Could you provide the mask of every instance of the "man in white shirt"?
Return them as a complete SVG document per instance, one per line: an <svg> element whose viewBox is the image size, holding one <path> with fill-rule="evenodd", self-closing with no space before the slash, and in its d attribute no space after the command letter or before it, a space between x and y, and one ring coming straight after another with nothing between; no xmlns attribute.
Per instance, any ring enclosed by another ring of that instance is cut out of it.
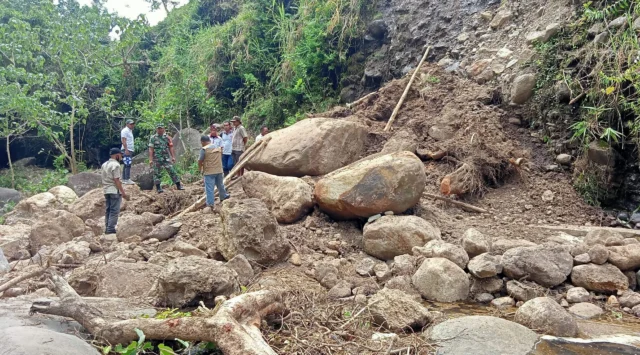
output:
<svg viewBox="0 0 640 355"><path fill-rule="evenodd" d="M217 128L213 123L210 127L210 137L209 135L210 142L214 149L217 148L222 148L223 146L223 141L218 135Z"/></svg>
<svg viewBox="0 0 640 355"><path fill-rule="evenodd" d="M230 122L224 122L223 127L223 131L221 135L221 138L223 142L222 160L224 175L225 177L230 172L234 165L234 161L232 155L232 147L233 131Z"/></svg>
<svg viewBox="0 0 640 355"><path fill-rule="evenodd" d="M122 183L127 185L131 185L136 184L130 180L130 176L132 157L134 153L134 141L133 130L135 126L135 122L129 118L126 122L126 126L122 129L121 134L122 147L121 149L124 153L123 158L124 168L122 172Z"/></svg>
<svg viewBox="0 0 640 355"><path fill-rule="evenodd" d="M257 143L265 136L269 133L268 127L264 126L262 128L261 126L260 134L257 136L256 137L255 142Z"/></svg>

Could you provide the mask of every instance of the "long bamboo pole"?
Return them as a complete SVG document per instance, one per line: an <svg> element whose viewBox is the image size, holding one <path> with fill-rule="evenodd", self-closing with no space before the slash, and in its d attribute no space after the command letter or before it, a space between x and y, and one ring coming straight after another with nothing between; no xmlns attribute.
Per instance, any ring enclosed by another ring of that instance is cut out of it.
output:
<svg viewBox="0 0 640 355"><path fill-rule="evenodd" d="M384 129L384 131L389 131L395 119L398 114L401 107L409 91L416 76L427 57L430 51L431 47L432 46L428 46L422 58L417 67L414 71L403 93L392 114L387 124Z"/></svg>

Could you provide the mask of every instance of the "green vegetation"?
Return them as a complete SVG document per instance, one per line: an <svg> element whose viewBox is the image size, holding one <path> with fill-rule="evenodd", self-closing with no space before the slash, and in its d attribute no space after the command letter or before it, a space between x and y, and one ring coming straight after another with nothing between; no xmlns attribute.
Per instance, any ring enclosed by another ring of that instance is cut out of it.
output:
<svg viewBox="0 0 640 355"><path fill-rule="evenodd" d="M130 342L126 347L119 343L115 347L110 345L101 348L102 354L106 355L111 354L134 355L151 354L166 355L193 354L194 348L198 349L197 353L208 354L215 354L219 352L215 343L207 342L196 345L180 339L176 339L169 344L147 341L145 335L141 330L136 328L135 330L138 336L138 340ZM178 312L174 309L168 309L155 317L159 319L170 319L182 317L184 313Z"/></svg>
<svg viewBox="0 0 640 355"><path fill-rule="evenodd" d="M146 0L154 8L163 8L169 16L157 26L151 27L143 16L132 21L107 12L101 1L94 1L91 7L81 6L74 0L17 0L0 2L0 136L6 143L5 150L9 156L11 141L27 133L36 133L47 138L64 161L64 166L73 174L80 171L87 147L105 148L119 144L118 132L126 118L137 119L137 137L148 137L157 122L171 123L172 127L199 127L229 119L233 115L242 115L251 129L266 124L274 128L293 123L309 111L322 111L334 104L341 88L341 80L348 68L348 55L357 51L364 29L365 20L373 14L374 2L362 0L193 0L178 9L171 0ZM12 170L11 186L21 186L20 179ZM145 138L137 140L144 146Z"/></svg>

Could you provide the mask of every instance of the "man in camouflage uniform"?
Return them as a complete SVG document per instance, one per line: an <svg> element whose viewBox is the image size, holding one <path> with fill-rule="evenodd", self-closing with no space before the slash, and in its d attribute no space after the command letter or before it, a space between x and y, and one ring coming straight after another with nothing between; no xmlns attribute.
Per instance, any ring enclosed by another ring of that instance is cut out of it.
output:
<svg viewBox="0 0 640 355"><path fill-rule="evenodd" d="M184 190L181 184L180 179L172 163L176 162L172 139L165 132L165 128L163 124L157 124L157 133L151 136L148 146L149 148L149 156L150 166L153 167L154 175L154 182L158 193L164 192L161 186L161 174L163 169L167 170L172 180L176 185L178 190Z"/></svg>

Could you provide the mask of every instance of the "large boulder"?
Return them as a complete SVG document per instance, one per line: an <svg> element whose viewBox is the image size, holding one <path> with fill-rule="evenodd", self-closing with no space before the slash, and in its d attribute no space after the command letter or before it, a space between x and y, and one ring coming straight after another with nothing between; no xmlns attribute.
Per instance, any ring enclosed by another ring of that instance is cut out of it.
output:
<svg viewBox="0 0 640 355"><path fill-rule="evenodd" d="M49 192L44 192L20 201L11 212L5 215L5 223L11 225L11 224L22 223L32 225L38 218L46 213L63 207L62 205L56 197L56 196Z"/></svg>
<svg viewBox="0 0 640 355"><path fill-rule="evenodd" d="M65 264L80 264L84 263L91 253L90 243L86 241L69 241L58 245L57 245L49 255L49 259L52 263Z"/></svg>
<svg viewBox="0 0 640 355"><path fill-rule="evenodd" d="M76 193L78 197L81 197L90 191L95 189L101 187L102 183L102 178L100 174L89 172L82 172L75 175L70 176L68 180L67 186L72 189Z"/></svg>
<svg viewBox="0 0 640 355"><path fill-rule="evenodd" d="M523 104L530 99L533 95L536 82L535 74L525 74L517 77L514 81L512 85L511 92L511 102L515 104Z"/></svg>
<svg viewBox="0 0 640 355"><path fill-rule="evenodd" d="M130 237L138 235L142 240L147 239L154 229L152 222L149 218L146 218L141 215L134 215L128 214L119 217L116 233L116 235L119 241L123 241Z"/></svg>
<svg viewBox="0 0 640 355"><path fill-rule="evenodd" d="M594 264L578 265L574 267L571 274L571 281L574 286L582 287L588 290L598 292L610 292L623 291L627 290L629 286L629 282L626 276L616 267L610 264L598 265Z"/></svg>
<svg viewBox="0 0 640 355"><path fill-rule="evenodd" d="M553 299L546 297L538 297L524 303L517 311L515 315L515 321L532 329L535 329L549 335L565 337L573 337L577 335L578 331L577 323L573 316L569 313Z"/></svg>
<svg viewBox="0 0 640 355"><path fill-rule="evenodd" d="M442 241L442 240L437 239L429 242L423 247L416 247L412 250L415 255L421 255L430 258L444 258L453 262L462 269L466 268L469 259L468 255L462 247Z"/></svg>
<svg viewBox="0 0 640 355"><path fill-rule="evenodd" d="M337 219L367 218L373 215L387 211L391 211L397 214L404 212L418 203L426 184L426 177L423 163L414 154L407 152L398 152L384 155L379 154L368 157L327 175L316 183L314 194L319 207L328 214Z"/></svg>
<svg viewBox="0 0 640 355"><path fill-rule="evenodd" d="M2 354L21 355L31 355L40 354L45 355L54 354L77 355L99 355L100 353L85 341L75 336L56 332L52 330L30 326L18 326L14 327L8 327L0 330L0 341Z"/></svg>
<svg viewBox="0 0 640 355"><path fill-rule="evenodd" d="M248 169L262 171L274 175L302 177L306 175L317 176L326 174L349 164L358 158L364 151L367 132L366 127L356 123L343 120L327 118L309 118L298 122L286 128L270 133L271 140L247 165Z"/></svg>
<svg viewBox="0 0 640 355"><path fill-rule="evenodd" d="M609 247L608 261L623 271L630 270L638 269L640 266L640 244L629 244L631 245Z"/></svg>
<svg viewBox="0 0 640 355"><path fill-rule="evenodd" d="M510 278L515 279L520 279L526 276L530 280L547 287L551 287L556 286L564 282L571 272L573 265L573 258L569 252L554 245L540 245L531 247L520 247L508 250L502 256L503 273Z"/></svg>
<svg viewBox="0 0 640 355"><path fill-rule="evenodd" d="M453 302L466 300L469 293L469 279L466 273L457 265L448 259L440 258L433 258L424 260L421 266L413 276L412 281L415 287L425 299L433 301L446 302Z"/></svg>
<svg viewBox="0 0 640 355"><path fill-rule="evenodd" d="M154 186L153 174L153 170L148 164L144 163L138 163L132 165L131 170L131 180L137 183L141 190L152 190Z"/></svg>
<svg viewBox="0 0 640 355"><path fill-rule="evenodd" d="M184 159L188 159L189 156L194 161L196 161L200 150L202 146L200 142L200 139L202 135L198 130L191 128L185 128L176 133L173 138L174 150L176 159L180 160Z"/></svg>
<svg viewBox="0 0 640 355"><path fill-rule="evenodd" d="M211 305L217 295L228 296L240 290L237 272L225 266L223 262L193 256L181 257L170 261L165 269L159 274L158 279L150 294L155 299L157 304L179 308L196 305L201 301Z"/></svg>
<svg viewBox="0 0 640 355"><path fill-rule="evenodd" d="M285 260L289 253L289 245L280 233L277 221L264 202L257 199L248 199L244 200L228 200L223 203L221 214L224 238L218 238L218 249L227 261L239 254L243 254L249 261L262 265L270 265Z"/></svg>
<svg viewBox="0 0 640 355"><path fill-rule="evenodd" d="M486 278L495 276L502 273L502 269L501 260L500 256L495 256L488 253L484 253L477 256L471 259L468 263L468 268L470 273L474 276L478 278Z"/></svg>
<svg viewBox="0 0 640 355"><path fill-rule="evenodd" d="M368 254L383 260L392 260L394 257L405 254L411 254L413 247L422 246L434 239L441 240L441 231L422 218L415 216L384 216L371 223L366 224L363 230L363 237L364 251Z"/></svg>
<svg viewBox="0 0 640 355"><path fill-rule="evenodd" d="M102 188L98 188L90 191L79 198L72 204L69 207L69 211L84 220L91 219L99 219L105 215L105 200L104 193ZM125 210L128 203L126 200L122 199L121 204L121 211ZM128 193L130 188L126 188Z"/></svg>
<svg viewBox="0 0 640 355"><path fill-rule="evenodd" d="M312 188L302 179L295 177L282 177L257 171L249 171L243 175L242 183L244 191L248 197L262 200L273 214L279 223L293 223L305 216L312 210L314 205Z"/></svg>
<svg viewBox="0 0 640 355"><path fill-rule="evenodd" d="M6 204L11 203L17 204L22 198L20 193L16 190L8 188L4 188L0 187L0 211Z"/></svg>
<svg viewBox="0 0 640 355"><path fill-rule="evenodd" d="M524 247L535 246L536 244L532 242L526 240L514 239L495 239L491 244L490 248L491 248L491 254L502 255L508 250L520 247Z"/></svg>
<svg viewBox="0 0 640 355"><path fill-rule="evenodd" d="M369 299L368 306L370 312L373 317L375 323L393 332L401 332L407 330L415 330L420 331L432 318L430 313L427 309L405 292L395 289L384 288Z"/></svg>
<svg viewBox="0 0 640 355"><path fill-rule="evenodd" d="M397 152L408 151L412 153L415 153L418 147L415 134L409 130L404 129L395 133L384 145L381 153L387 154Z"/></svg>
<svg viewBox="0 0 640 355"><path fill-rule="evenodd" d="M56 186L51 188L48 192L54 195L60 204L64 205L68 205L72 203L77 200L78 196L72 189L66 186Z"/></svg>
<svg viewBox="0 0 640 355"><path fill-rule="evenodd" d="M12 225L0 225L0 247L8 261L19 260L25 259L30 257L30 254L28 250L29 246L29 236L31 232L31 226L19 223Z"/></svg>
<svg viewBox="0 0 640 355"><path fill-rule="evenodd" d="M30 234L30 248L33 253L37 252L41 246L56 245L70 241L74 238L82 235L85 230L85 223L78 217L69 212L62 210L55 210L44 215L33 225Z"/></svg>
<svg viewBox="0 0 640 355"><path fill-rule="evenodd" d="M69 278L68 282L80 295L90 297L142 298L147 295L163 270L165 269L158 265L145 262L131 263L117 262L118 261L96 267L91 267L75 269Z"/></svg>
<svg viewBox="0 0 640 355"><path fill-rule="evenodd" d="M464 233L462 241L462 248L466 251L470 258L472 258L476 256L491 251L491 240L479 231L473 228L468 228Z"/></svg>
<svg viewBox="0 0 640 355"><path fill-rule="evenodd" d="M535 346L538 340L538 335L533 331L517 323L496 317L486 316L466 316L448 320L434 326L429 335L431 341L438 344L437 355L458 355L467 354L488 355L492 354L509 355L519 355L528 354Z"/></svg>

